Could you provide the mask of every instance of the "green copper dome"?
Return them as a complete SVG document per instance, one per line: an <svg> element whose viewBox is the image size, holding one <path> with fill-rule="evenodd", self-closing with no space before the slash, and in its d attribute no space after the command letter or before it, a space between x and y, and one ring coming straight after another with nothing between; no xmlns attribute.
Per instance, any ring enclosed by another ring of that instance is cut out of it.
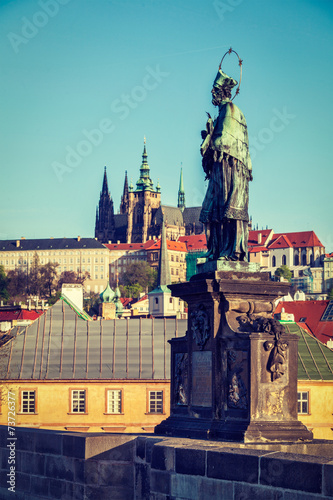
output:
<svg viewBox="0 0 333 500"><path fill-rule="evenodd" d="M107 285L104 291L100 294L100 298L103 303L108 303L113 302L114 296L115 298L115 293L111 288L108 282Z"/></svg>

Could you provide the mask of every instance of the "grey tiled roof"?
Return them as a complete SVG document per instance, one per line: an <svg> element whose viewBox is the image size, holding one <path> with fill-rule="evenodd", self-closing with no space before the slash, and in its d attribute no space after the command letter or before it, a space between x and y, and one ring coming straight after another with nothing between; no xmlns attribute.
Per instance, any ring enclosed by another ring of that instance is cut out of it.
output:
<svg viewBox="0 0 333 500"><path fill-rule="evenodd" d="M197 207L185 207L183 214L183 217L185 225L194 223L197 225L202 225L202 224L199 220L199 218L201 210L201 206Z"/></svg>
<svg viewBox="0 0 333 500"><path fill-rule="evenodd" d="M183 336L186 330L186 320L165 319L143 319L84 321L63 301L59 301L27 328L18 327L13 330L15 337L0 348L1 363L0 368L0 379L4 380L107 379L170 379L170 345L167 341L176 335Z"/></svg>
<svg viewBox="0 0 333 500"><path fill-rule="evenodd" d="M9 240L0 240L0 251L26 251L47 250L78 249L89 248L98 249L103 249L104 247L101 243L93 238L76 238L51 238L49 239L31 239ZM20 242L18 247L16 241Z"/></svg>
<svg viewBox="0 0 333 500"><path fill-rule="evenodd" d="M183 215L180 209L176 207L161 205L157 210L152 222L154 224L161 225L162 223L162 209L164 213L164 219L167 225L174 225L176 226L183 225L184 221L183 220Z"/></svg>

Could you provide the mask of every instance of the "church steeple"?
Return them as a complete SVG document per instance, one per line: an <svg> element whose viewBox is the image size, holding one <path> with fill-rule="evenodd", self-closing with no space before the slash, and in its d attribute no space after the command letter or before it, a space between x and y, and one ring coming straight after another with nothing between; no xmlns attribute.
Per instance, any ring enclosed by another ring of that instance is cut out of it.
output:
<svg viewBox="0 0 333 500"><path fill-rule="evenodd" d="M178 194L178 205L177 205L180 210L183 211L185 207L185 194L183 182L183 173L182 168L181 166L180 178Z"/></svg>
<svg viewBox="0 0 333 500"><path fill-rule="evenodd" d="M158 284L160 288L166 287L167 285L171 283L169 262L167 246L166 233L164 215L162 211L162 224L161 239L161 243L159 261Z"/></svg>
<svg viewBox="0 0 333 500"><path fill-rule="evenodd" d="M105 196L109 196L108 184L107 180L106 165L104 168L104 172L103 183L102 188L101 195Z"/></svg>
<svg viewBox="0 0 333 500"><path fill-rule="evenodd" d="M120 209L120 213L123 214L127 213L128 209L128 195L129 191L128 184L127 171L125 171L125 178L124 183L123 194L121 198Z"/></svg>
<svg viewBox="0 0 333 500"><path fill-rule="evenodd" d="M104 173L102 189L100 195L100 199L96 211L95 236L100 242L105 243L114 240L115 226L114 219L114 215L113 202L108 189L107 175L106 171L106 167L104 167Z"/></svg>
<svg viewBox="0 0 333 500"><path fill-rule="evenodd" d="M144 138L144 148L142 156L142 163L140 169L140 177L136 184L137 184L136 192L141 191L150 190L148 191L153 191L153 182L150 178L150 169L147 158L148 158L146 147L146 138Z"/></svg>

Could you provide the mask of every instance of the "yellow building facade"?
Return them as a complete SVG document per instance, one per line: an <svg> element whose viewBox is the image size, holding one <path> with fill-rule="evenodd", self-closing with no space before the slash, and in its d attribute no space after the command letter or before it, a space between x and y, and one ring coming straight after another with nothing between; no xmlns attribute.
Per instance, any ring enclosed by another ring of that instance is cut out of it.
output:
<svg viewBox="0 0 333 500"><path fill-rule="evenodd" d="M155 426L169 415L170 385L169 380L125 380L119 381L101 380L93 382L89 380L33 381L26 381L14 380L2 385L2 402L0 418L0 424L7 425L9 415L11 422L17 426L87 432L115 432L138 433L153 432ZM14 416L9 412L14 409Z"/></svg>

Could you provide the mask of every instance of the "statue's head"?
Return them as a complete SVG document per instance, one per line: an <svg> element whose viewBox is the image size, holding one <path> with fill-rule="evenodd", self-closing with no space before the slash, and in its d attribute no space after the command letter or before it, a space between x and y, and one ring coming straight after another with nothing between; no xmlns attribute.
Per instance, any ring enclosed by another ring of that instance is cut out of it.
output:
<svg viewBox="0 0 333 500"><path fill-rule="evenodd" d="M226 74L220 69L219 70L213 84L212 93L213 96L212 101L213 105L217 106L224 100L231 98L231 93L232 89L236 86L238 82L231 77Z"/></svg>

